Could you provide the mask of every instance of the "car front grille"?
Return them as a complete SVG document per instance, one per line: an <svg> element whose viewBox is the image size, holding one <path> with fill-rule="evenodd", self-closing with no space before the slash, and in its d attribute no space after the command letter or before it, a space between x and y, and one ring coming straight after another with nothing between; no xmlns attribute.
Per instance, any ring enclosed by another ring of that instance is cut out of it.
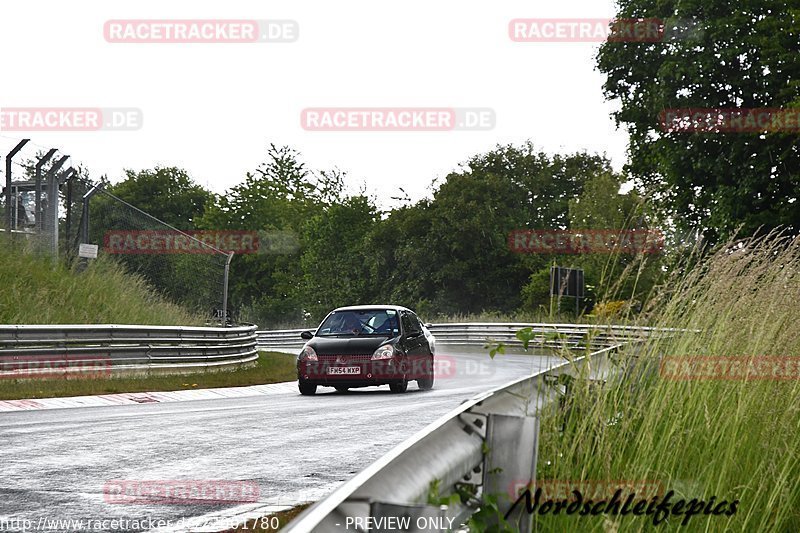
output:
<svg viewBox="0 0 800 533"><path fill-rule="evenodd" d="M356 363L367 362L371 361L371 354L364 354L362 355L318 355L318 359L320 363L335 364L338 358L342 363Z"/></svg>

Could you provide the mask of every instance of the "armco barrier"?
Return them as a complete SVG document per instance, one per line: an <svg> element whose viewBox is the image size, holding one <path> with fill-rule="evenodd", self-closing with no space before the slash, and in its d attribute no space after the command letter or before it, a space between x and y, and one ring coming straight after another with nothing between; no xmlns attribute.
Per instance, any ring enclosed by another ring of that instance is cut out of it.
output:
<svg viewBox="0 0 800 533"><path fill-rule="evenodd" d="M621 342L644 338L656 331L660 333L668 333L672 330L661 328L657 330L653 328L632 326L618 326L583 324L508 323L447 323L443 324L432 324L428 328L435 337L437 345L481 347L491 342L501 342L509 346L518 347L523 343L515 337L517 330L531 327L535 337L530 342L531 346L551 347L567 347L571 348L589 346L601 347L608 346ZM316 331L312 328L307 330L302 329L257 331L259 349L299 350L305 342L299 337L302 331Z"/></svg>
<svg viewBox="0 0 800 533"><path fill-rule="evenodd" d="M416 527L416 524L447 525L451 523L456 531L480 505L481 499L487 495L507 494L508 487L520 480L535 480L539 433L539 411L570 392L558 379L563 374L575 376L580 374L593 380L606 380L614 369L609 356L624 345L620 344L602 349L473 397L395 448L326 497L305 511L288 525L287 532L341 532L356 524L377 523L389 517L411 516L412 527L403 531L443 531L440 527ZM476 497L472 505L434 505L427 500L431 487L437 487L441 496L452 494L458 485L469 487ZM509 519L520 532L531 532L531 518L521 505ZM508 500L497 504L502 513L507 511L512 503Z"/></svg>
<svg viewBox="0 0 800 533"><path fill-rule="evenodd" d="M633 347L649 337L673 335L677 329L563 324L433 324L429 328L436 338L436 344L467 346L498 342L514 345L521 343L514 334L520 329L531 326L534 335L530 345L576 348L564 361L538 373L475 396L396 447L329 495L306 510L287 526L286 531L294 533L374 530L367 525L395 522L400 517L409 517L407 532L457 530L484 502L487 495L508 494L508 488L521 480L535 480L539 437L539 413L546 407L551 408L572 393L566 376L580 377L601 383L614 376L625 376L634 369L611 356L625 346ZM301 330L259 331L259 346L285 349L302 346ZM434 486L441 497L451 495L460 487L475 495L465 504L440 505L428 500ZM521 532L530 532L533 521L522 505L508 519ZM502 514L511 509L511 499L496 502Z"/></svg>
<svg viewBox="0 0 800 533"><path fill-rule="evenodd" d="M258 356L256 326L249 326L228 328L205 327L115 325L19 325L15 326L0 326L0 377L36 377L36 373L51 374L56 370L61 373L86 372L87 367L103 366L115 370L176 369L198 367L218 367L253 362Z"/></svg>

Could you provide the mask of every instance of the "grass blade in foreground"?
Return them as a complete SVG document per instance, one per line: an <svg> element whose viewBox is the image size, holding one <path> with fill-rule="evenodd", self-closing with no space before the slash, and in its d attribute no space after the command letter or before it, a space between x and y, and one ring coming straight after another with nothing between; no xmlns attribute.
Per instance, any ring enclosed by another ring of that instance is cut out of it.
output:
<svg viewBox="0 0 800 533"><path fill-rule="evenodd" d="M800 516L796 508L800 497L800 470L797 443L800 438L800 384L795 370L800 359L800 330L795 323L800 313L800 241L774 235L764 239L731 243L674 281L654 325L703 330L698 334L685 333L669 339L654 339L626 356L640 360L633 378L611 382L599 389L577 382L566 427L562 431L563 414L548 414L542 420L538 475L539 486L562 481L570 485L606 483L608 494L597 494L594 501L611 498L616 484L650 482L660 487L659 492L675 491L672 500L704 501L702 512L686 519L685 508L660 523L660 530L717 531L800 531ZM635 531L653 528L655 513L643 516L603 514L592 517L566 514L535 516L537 531ZM746 369L765 357L780 358L785 363L748 379L730 372L707 370L714 367L686 364L707 356L744 360ZM714 510L725 511L733 500L739 500L735 515L713 514ZM678 361L677 373L664 371L667 360Z"/></svg>

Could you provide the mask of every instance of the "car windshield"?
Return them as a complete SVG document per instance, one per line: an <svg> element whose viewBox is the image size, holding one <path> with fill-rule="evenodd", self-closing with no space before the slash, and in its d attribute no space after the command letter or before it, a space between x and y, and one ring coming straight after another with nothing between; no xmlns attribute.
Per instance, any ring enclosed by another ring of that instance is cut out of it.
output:
<svg viewBox="0 0 800 533"><path fill-rule="evenodd" d="M376 309L374 310L342 311L336 311L330 314L318 328L317 335L321 336L360 335L370 335L395 336L399 334L399 322L396 310Z"/></svg>

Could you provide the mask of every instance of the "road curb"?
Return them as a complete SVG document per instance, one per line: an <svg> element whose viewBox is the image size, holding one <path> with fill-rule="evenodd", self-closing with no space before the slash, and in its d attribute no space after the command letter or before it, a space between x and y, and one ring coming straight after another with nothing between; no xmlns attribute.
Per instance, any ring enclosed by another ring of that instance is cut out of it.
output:
<svg viewBox="0 0 800 533"><path fill-rule="evenodd" d="M115 406L178 402L201 400L213 400L225 398L250 397L291 392L297 393L297 381L241 387L232 387L162 392L143 392L57 398L7 400L0 401L0 412L25 411L33 410Z"/></svg>

